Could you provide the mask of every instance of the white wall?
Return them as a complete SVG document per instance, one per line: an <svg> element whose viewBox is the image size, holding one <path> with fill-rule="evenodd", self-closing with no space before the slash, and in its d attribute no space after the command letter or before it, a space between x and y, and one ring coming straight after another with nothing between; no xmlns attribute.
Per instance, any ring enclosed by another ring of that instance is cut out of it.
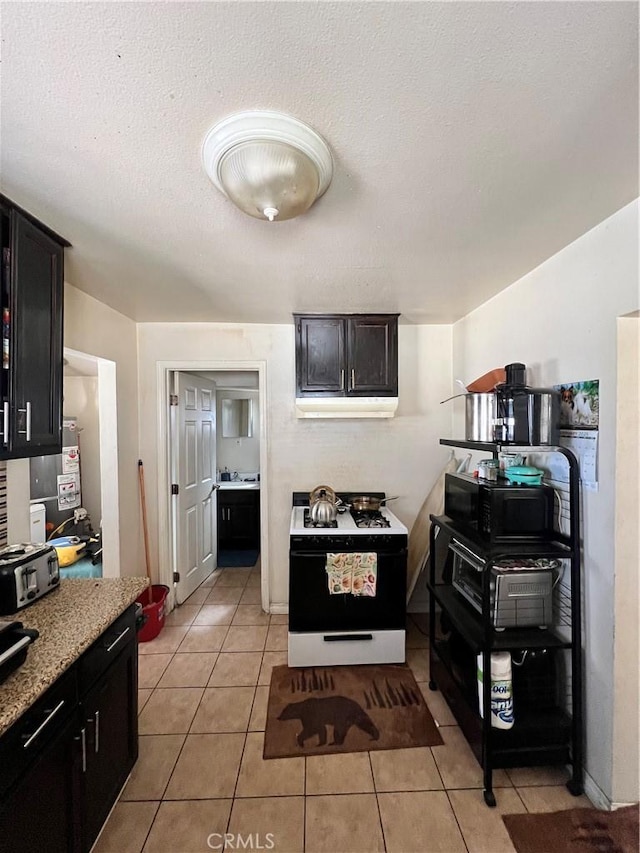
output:
<svg viewBox="0 0 640 853"><path fill-rule="evenodd" d="M453 326L453 374L469 380L491 369L517 360L527 364L529 384L547 386L569 381L600 379L599 491L583 493L584 551L584 639L586 695L586 770L609 800L613 789L612 761L614 644L615 486L617 317L638 309L638 204L637 200L605 221ZM637 732L627 732L629 749L633 747ZM618 622L616 631L626 631L629 627Z"/></svg>
<svg viewBox="0 0 640 853"><path fill-rule="evenodd" d="M98 404L98 376L64 376L64 402L63 413L64 417L75 416L78 421L80 453L82 504L89 514L94 530L99 530L102 515L101 502L99 415Z"/></svg>
<svg viewBox="0 0 640 853"><path fill-rule="evenodd" d="M337 489L376 489L403 496L393 509L409 526L449 455L446 449L438 445L439 437L450 433L450 411L438 403L451 389L451 326L399 326L399 409L396 417L388 420L298 420L295 416L295 360L294 325L169 324L139 324L140 452L144 459L150 497L155 493L157 478L157 455L164 451L157 446L157 361L198 360L204 370L208 361L267 361L266 412L268 436L268 485L271 603L284 604L288 597L288 539L292 490L309 490L319 483L328 483ZM157 503L149 499L150 534L153 554L152 566L157 566Z"/></svg>
<svg viewBox="0 0 640 853"><path fill-rule="evenodd" d="M618 803L631 803L640 800L639 728L640 724L640 682L637 652L639 647L638 609L640 598L640 545L639 540L640 512L640 317L618 319L618 409L616 463L616 490L615 599L616 628L614 638L614 699L613 764L612 799Z"/></svg>
<svg viewBox="0 0 640 853"><path fill-rule="evenodd" d="M68 284L65 285L64 322L64 347L114 361L116 366L117 395L119 507L120 523L120 566L122 576L144 575L145 571L141 543L138 483L138 403L136 326L135 322Z"/></svg>

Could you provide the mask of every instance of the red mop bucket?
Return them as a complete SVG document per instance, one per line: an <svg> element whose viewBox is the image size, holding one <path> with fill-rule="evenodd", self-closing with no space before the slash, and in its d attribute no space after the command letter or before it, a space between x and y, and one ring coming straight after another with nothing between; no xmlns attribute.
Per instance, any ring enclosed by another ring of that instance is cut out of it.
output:
<svg viewBox="0 0 640 853"><path fill-rule="evenodd" d="M138 638L139 642L146 642L155 638L161 631L164 625L165 619L165 604L167 596L169 592L169 587L162 585L153 585L145 591L135 600L139 603L143 605L143 617L146 617L146 622L138 633Z"/></svg>

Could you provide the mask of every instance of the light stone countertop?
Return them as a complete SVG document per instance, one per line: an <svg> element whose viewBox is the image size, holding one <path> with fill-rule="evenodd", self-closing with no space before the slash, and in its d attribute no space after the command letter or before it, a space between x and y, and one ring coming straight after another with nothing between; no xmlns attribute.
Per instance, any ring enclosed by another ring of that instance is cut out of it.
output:
<svg viewBox="0 0 640 853"><path fill-rule="evenodd" d="M22 622L25 628L35 628L40 636L29 646L26 661L11 674L0 686L0 735L4 733L82 654L136 599L149 584L146 577L82 579L62 579L59 588L16 614L0 617L4 620Z"/></svg>

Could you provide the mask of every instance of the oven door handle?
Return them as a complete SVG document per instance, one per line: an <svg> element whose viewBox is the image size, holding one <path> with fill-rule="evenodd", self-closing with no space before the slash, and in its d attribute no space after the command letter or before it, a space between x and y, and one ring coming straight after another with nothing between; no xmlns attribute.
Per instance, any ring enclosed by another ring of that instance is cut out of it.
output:
<svg viewBox="0 0 640 853"><path fill-rule="evenodd" d="M290 558L299 557L321 559L326 561L326 555L329 549L318 551L290 551ZM377 552L379 558L403 556L407 551L407 547L397 548L397 549L385 547L385 549L366 549ZM350 548L337 548L334 550L343 553L361 553L358 549L350 547Z"/></svg>
<svg viewBox="0 0 640 853"><path fill-rule="evenodd" d="M373 641L373 635L369 633L363 633L361 634L328 634L323 636L323 640L326 642L359 641Z"/></svg>
<svg viewBox="0 0 640 853"><path fill-rule="evenodd" d="M463 545L455 540L452 540L449 545L449 549L477 572L483 572L486 568L486 562Z"/></svg>

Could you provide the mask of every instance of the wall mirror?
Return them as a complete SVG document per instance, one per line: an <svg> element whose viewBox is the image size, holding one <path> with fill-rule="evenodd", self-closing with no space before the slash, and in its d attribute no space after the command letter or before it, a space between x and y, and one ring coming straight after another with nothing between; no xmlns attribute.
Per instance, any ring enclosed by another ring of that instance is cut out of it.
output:
<svg viewBox="0 0 640 853"><path fill-rule="evenodd" d="M251 437L253 433L252 400L249 398L240 398L236 399L226 398L221 400L222 424L222 436L226 438Z"/></svg>

